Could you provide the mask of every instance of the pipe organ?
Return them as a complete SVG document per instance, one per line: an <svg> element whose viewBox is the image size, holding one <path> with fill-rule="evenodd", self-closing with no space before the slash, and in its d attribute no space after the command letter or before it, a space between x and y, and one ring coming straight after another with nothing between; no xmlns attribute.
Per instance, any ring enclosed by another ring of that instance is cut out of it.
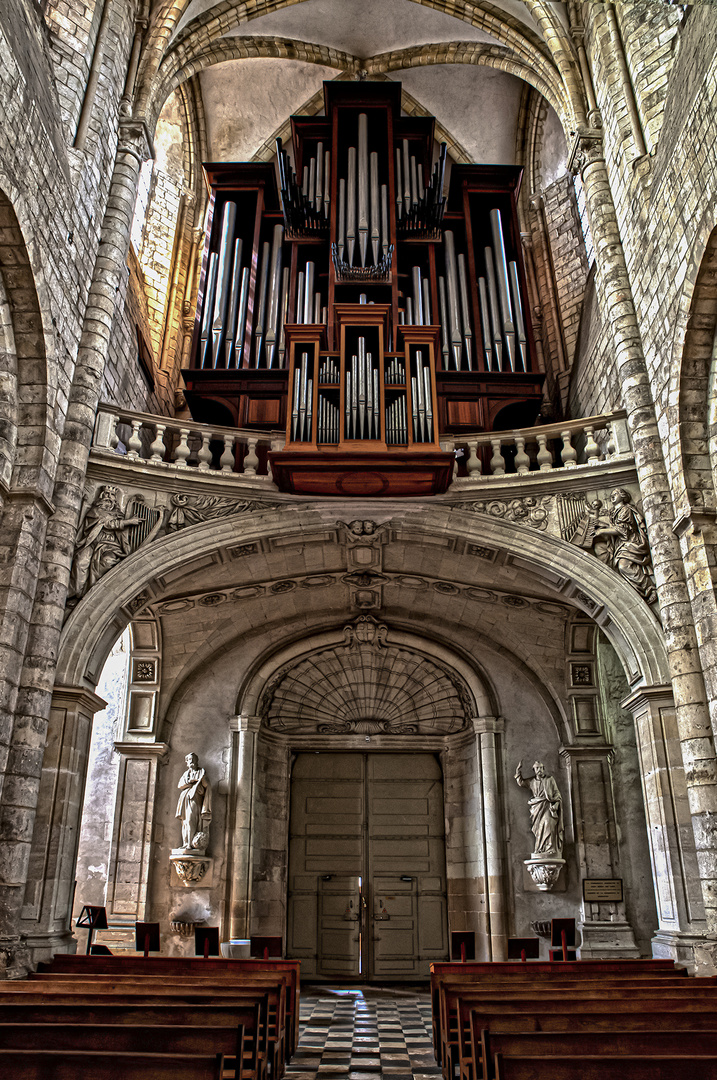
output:
<svg viewBox="0 0 717 1080"><path fill-rule="evenodd" d="M276 163L214 164L204 166L211 197L190 368L183 372L190 406L196 421L286 432L285 448L271 454L273 477L283 490L309 494L429 494L445 490L453 474L453 458L440 450L440 434L508 429L533 423L539 408L543 375L537 370L516 208L521 170L512 166L454 165L450 169L445 144L435 144L433 119L401 116L399 83L325 83L325 116L293 117L291 145L277 141Z"/></svg>

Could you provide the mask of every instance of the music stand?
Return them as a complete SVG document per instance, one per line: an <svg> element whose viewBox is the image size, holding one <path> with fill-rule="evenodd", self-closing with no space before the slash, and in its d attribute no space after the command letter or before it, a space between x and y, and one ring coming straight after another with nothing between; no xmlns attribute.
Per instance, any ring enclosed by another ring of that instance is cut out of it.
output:
<svg viewBox="0 0 717 1080"><path fill-rule="evenodd" d="M252 936L250 939L250 954L251 958L257 958L267 960L270 958L282 958L282 936Z"/></svg>
<svg viewBox="0 0 717 1080"><path fill-rule="evenodd" d="M205 959L211 956L220 956L219 941L219 927L195 927L195 956L201 956Z"/></svg>
<svg viewBox="0 0 717 1080"><path fill-rule="evenodd" d="M475 960L475 932L471 931L451 931L451 960L463 962Z"/></svg>
<svg viewBox="0 0 717 1080"><path fill-rule="evenodd" d="M525 962L529 959L539 959L539 938L508 938L508 959L517 959Z"/></svg>
<svg viewBox="0 0 717 1080"><path fill-rule="evenodd" d="M92 950L92 939L95 930L108 928L105 906L88 905L84 905L80 914L76 921L76 927L88 927L88 934L86 955L90 955Z"/></svg>
<svg viewBox="0 0 717 1080"><path fill-rule="evenodd" d="M149 952L160 952L160 923L153 923L137 922L135 925L135 945L136 951L143 952L145 958L148 957Z"/></svg>
<svg viewBox="0 0 717 1080"><path fill-rule="evenodd" d="M566 961L577 959L576 952L568 953L568 948L574 951L576 943L575 919L551 919L551 959ZM562 957L553 954L559 947Z"/></svg>

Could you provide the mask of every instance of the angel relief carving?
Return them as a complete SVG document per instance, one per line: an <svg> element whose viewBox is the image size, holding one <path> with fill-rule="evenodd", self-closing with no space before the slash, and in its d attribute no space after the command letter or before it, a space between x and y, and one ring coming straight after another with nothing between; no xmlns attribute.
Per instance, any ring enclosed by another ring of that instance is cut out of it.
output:
<svg viewBox="0 0 717 1080"><path fill-rule="evenodd" d="M639 508L633 503L631 494L623 487L612 490L609 509L599 498L588 502L584 492L558 496L558 506L562 538L593 553L610 566L650 604L656 603L657 595L652 575L652 562L644 516Z"/></svg>
<svg viewBox="0 0 717 1080"><path fill-rule="evenodd" d="M147 506L141 495L134 496L124 509L120 489L110 484L100 487L86 513L79 531L71 574L70 595L75 602L105 574L127 556L155 537L164 523L165 511Z"/></svg>

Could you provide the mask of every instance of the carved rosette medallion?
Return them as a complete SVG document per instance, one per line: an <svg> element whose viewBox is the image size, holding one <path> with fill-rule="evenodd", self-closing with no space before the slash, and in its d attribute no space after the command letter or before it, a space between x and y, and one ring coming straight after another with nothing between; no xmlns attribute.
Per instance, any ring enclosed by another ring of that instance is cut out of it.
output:
<svg viewBox="0 0 717 1080"><path fill-rule="evenodd" d="M558 881L561 869L565 864L565 859L556 859L535 858L523 861L534 883L540 891L550 891L554 888Z"/></svg>

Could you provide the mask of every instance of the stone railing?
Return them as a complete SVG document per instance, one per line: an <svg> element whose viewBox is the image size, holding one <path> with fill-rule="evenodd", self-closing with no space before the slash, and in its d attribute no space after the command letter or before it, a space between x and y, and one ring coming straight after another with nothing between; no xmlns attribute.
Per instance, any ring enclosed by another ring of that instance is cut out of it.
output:
<svg viewBox="0 0 717 1080"><path fill-rule="evenodd" d="M120 457L124 463L179 468L217 477L233 475L245 480L271 480L266 455L268 450L281 450L286 442L284 432L237 429L199 424L189 420L156 416L103 405L98 412L92 450L102 456ZM562 473L579 467L632 461L632 454L624 412L618 411L605 415L511 431L441 436L441 449L456 454L453 487L495 481L509 482L529 474L535 477L558 470Z"/></svg>
<svg viewBox="0 0 717 1080"><path fill-rule="evenodd" d="M120 455L127 461L158 466L167 465L179 468L193 468L202 473L238 474L245 479L269 479L265 451L282 449L285 442L284 432L239 429L205 425L184 419L175 419L124 410L108 405L101 405L98 412L92 450Z"/></svg>
<svg viewBox="0 0 717 1080"><path fill-rule="evenodd" d="M441 437L441 447L456 454L454 483L462 484L506 479L507 474L522 476L532 473L549 473L556 469L569 470L581 465L593 466L603 463L631 459L632 453L624 411L617 411L609 414L516 430Z"/></svg>

